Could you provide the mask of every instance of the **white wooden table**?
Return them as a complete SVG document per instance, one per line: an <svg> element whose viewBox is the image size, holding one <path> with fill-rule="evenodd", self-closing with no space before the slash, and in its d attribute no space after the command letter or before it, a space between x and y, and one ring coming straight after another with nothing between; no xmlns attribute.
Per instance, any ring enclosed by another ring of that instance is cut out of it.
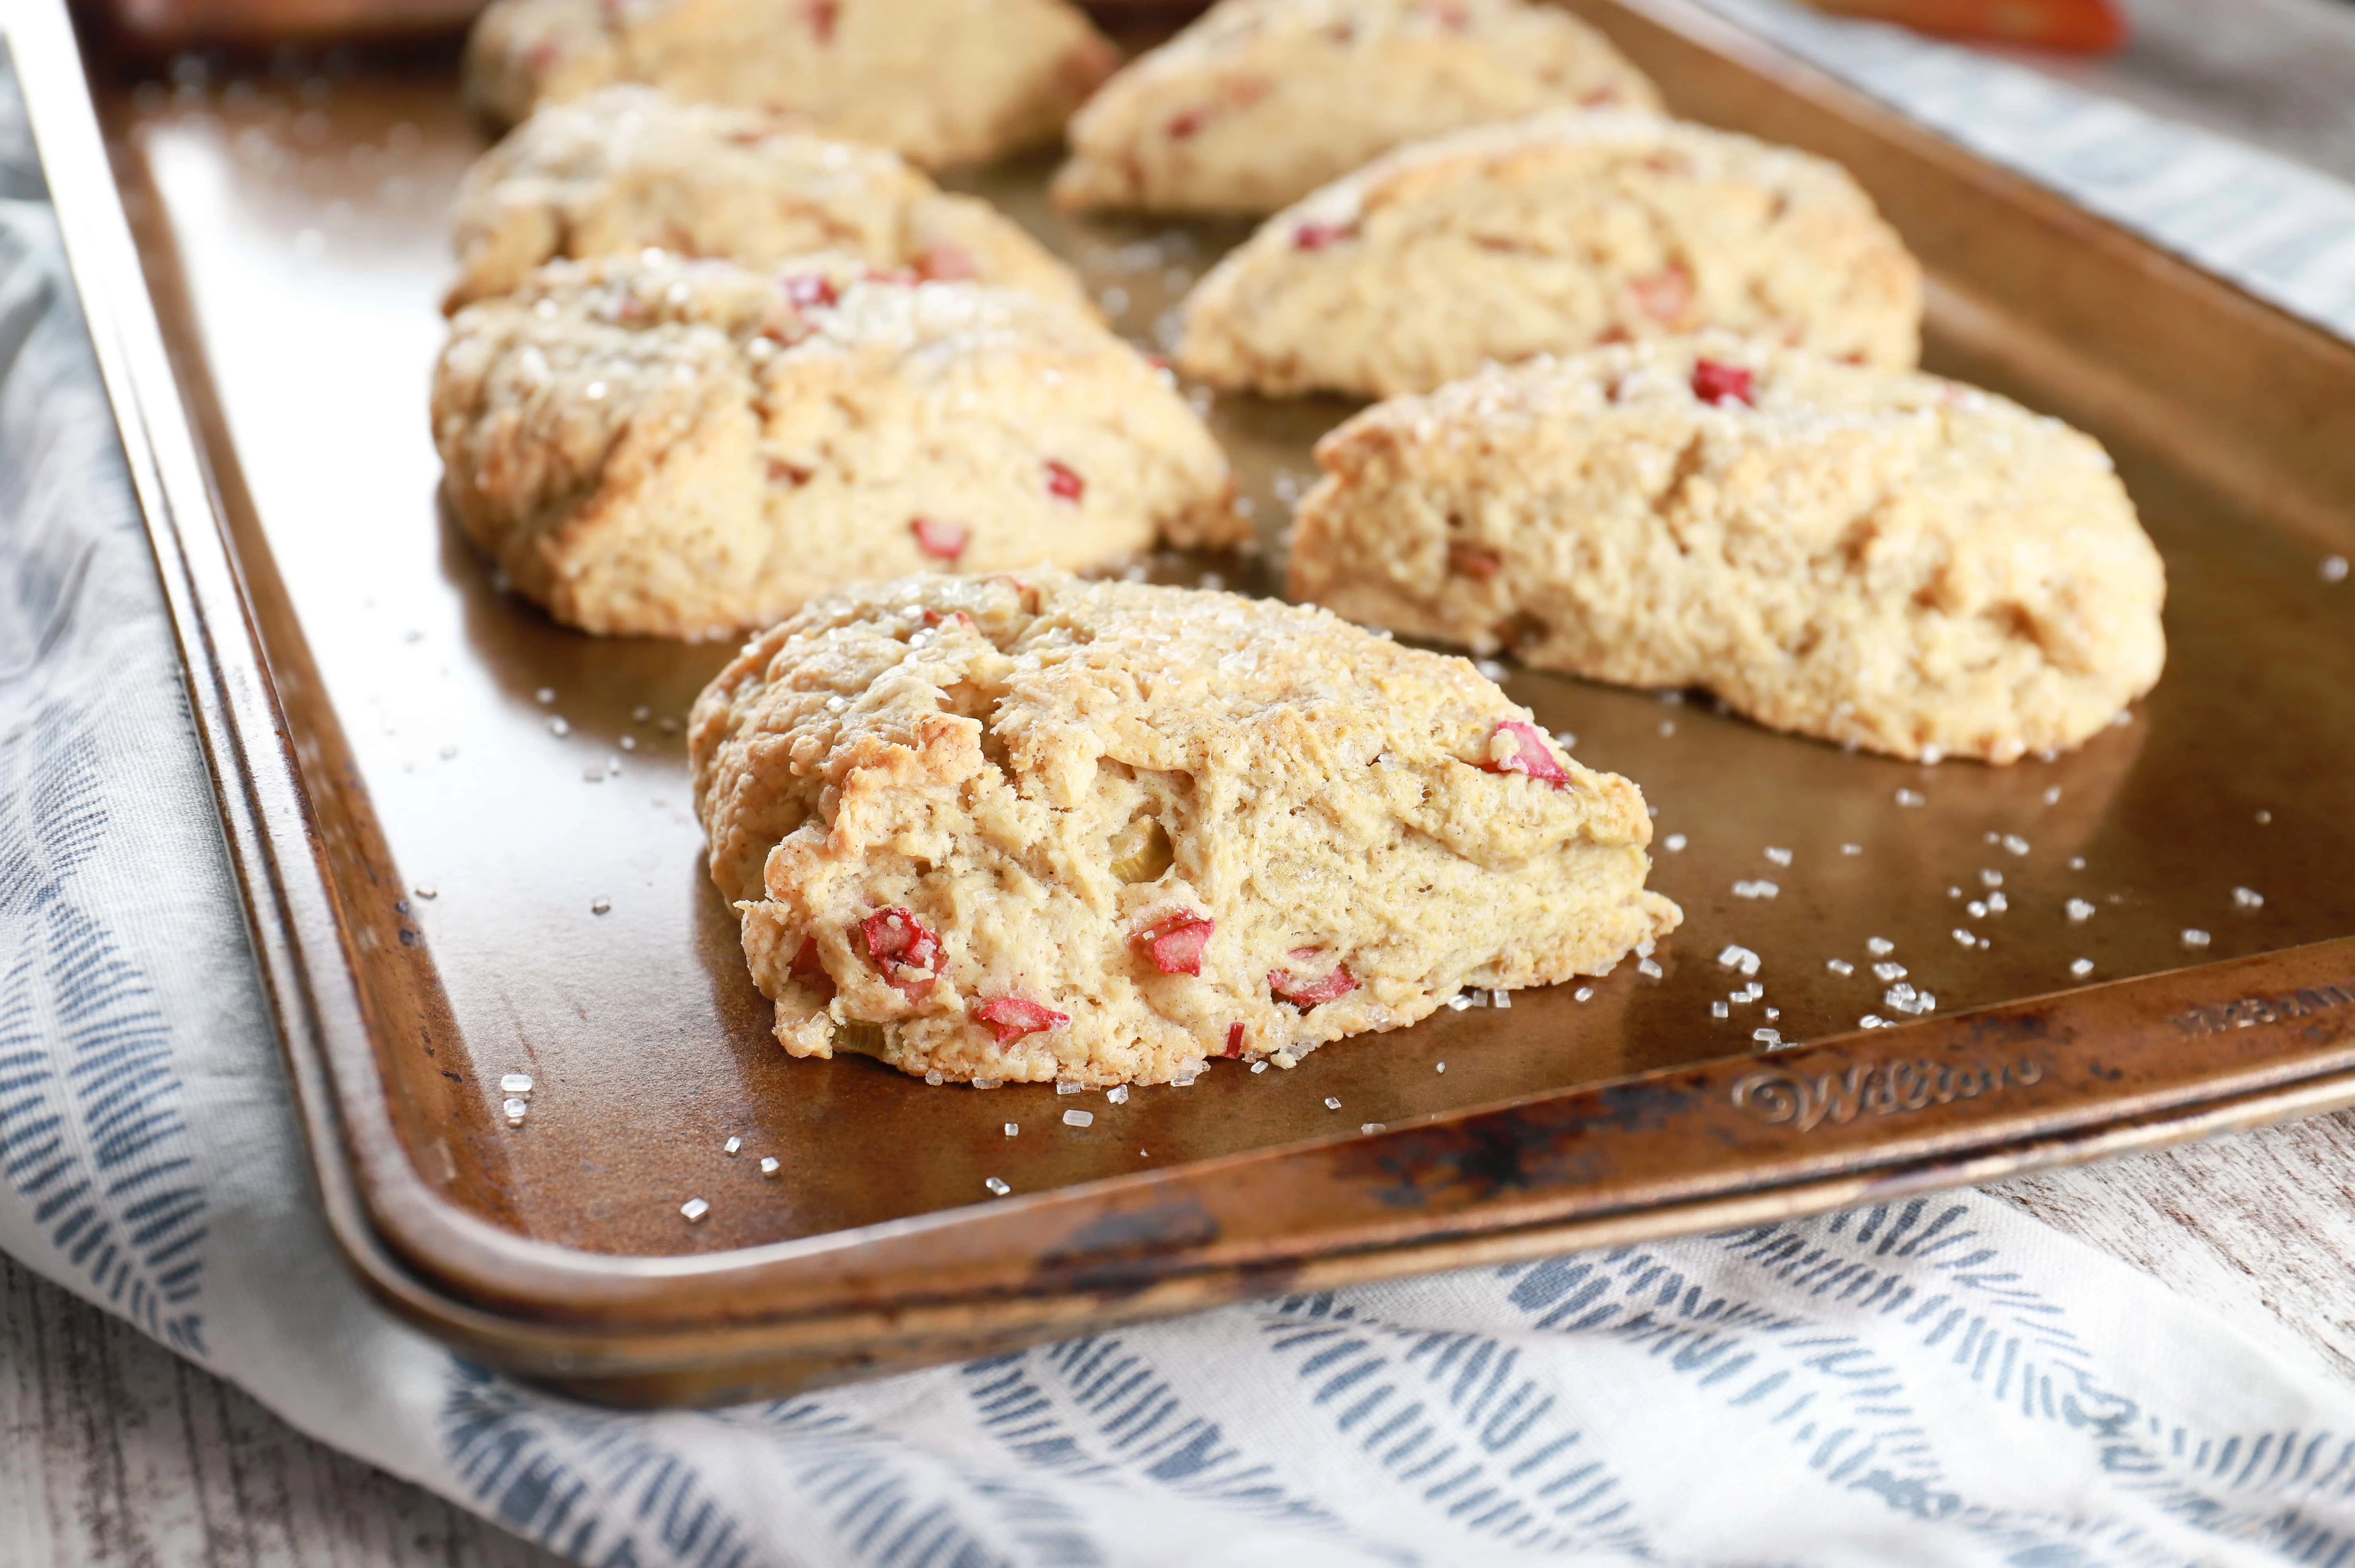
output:
<svg viewBox="0 0 2355 1568"><path fill-rule="evenodd" d="M0 1257L0 1568L155 1565L158 1568L552 1568L554 1558L419 1489L304 1438L250 1399ZM2243 1321L2274 1319L2355 1377L2355 1112L2099 1166L2017 1180L1993 1190L2005 1199ZM2129 0L2138 32L2127 51L2097 63L2012 58L2150 109L2243 137L2355 181L2355 0Z"/></svg>

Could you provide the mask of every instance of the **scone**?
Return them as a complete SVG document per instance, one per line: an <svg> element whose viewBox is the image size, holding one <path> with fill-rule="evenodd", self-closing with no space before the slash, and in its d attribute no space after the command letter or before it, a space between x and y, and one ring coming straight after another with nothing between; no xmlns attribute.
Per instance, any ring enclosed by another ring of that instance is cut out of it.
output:
<svg viewBox="0 0 2355 1568"><path fill-rule="evenodd" d="M788 117L756 110L678 102L655 89L627 84L606 87L571 102L546 105L477 161L462 184L453 217L463 274L446 296L445 310L515 288L530 270L551 260L634 252L648 248L762 266L824 250L845 253L883 269L1019 288L1092 311L1073 274L1018 227L980 199L944 193L893 152L798 131Z"/></svg>
<svg viewBox="0 0 2355 1568"><path fill-rule="evenodd" d="M541 101L571 100L613 81L644 81L684 100L785 111L807 117L817 131L894 149L926 167L980 161L1054 137L1072 111L1117 64L1116 53L1077 7L1061 0L494 0L475 24L464 61L464 89L473 107L503 124L518 122Z"/></svg>
<svg viewBox="0 0 2355 1568"><path fill-rule="evenodd" d="M655 254L550 263L514 291L460 311L435 371L432 416L451 506L464 530L520 590L565 622L591 631L706 638L774 620L816 592L853 580L911 571L1100 565L1133 555L1161 536L1179 546L1237 543L1250 526L1233 513L1225 456L1164 373L1090 319L1023 292L878 272L840 258L803 259L769 272Z"/></svg>
<svg viewBox="0 0 2355 1568"><path fill-rule="evenodd" d="M1795 350L1714 335L1608 349L1499 370L1365 410L1318 444L1325 476L1301 502L1291 563L1291 592L1359 621L1520 657L1529 664L1640 686L1704 686L1762 725L1909 758L1971 757L1997 763L2083 741L2154 685L2163 664L2163 567L2105 451L2093 439L1991 394L1925 375L1842 366Z"/></svg>
<svg viewBox="0 0 2355 1568"><path fill-rule="evenodd" d="M845 589L754 640L699 697L689 726L696 794L714 882L738 909L751 977L774 1003L777 1038L795 1056L869 1054L904 1071L962 1080L1158 1083L1191 1076L1209 1057L1294 1058L1339 1036L1412 1024L1467 985L1512 989L1604 972L1679 922L1676 906L1645 888L1650 822L1636 786L1572 761L1465 661L1396 645L1323 613L1220 593L1042 575L911 578Z"/></svg>
<svg viewBox="0 0 2355 1568"><path fill-rule="evenodd" d="M1525 0L1224 0L1189 27L1118 72L1071 121L1071 156L1052 186L1062 206L1264 214L1287 206L1394 147L1482 122L1517 118L1553 107L1656 109L1654 86L1593 30L1557 5Z"/></svg>
<svg viewBox="0 0 2355 1568"><path fill-rule="evenodd" d="M1877 365L1909 367L1916 358L1921 309L1919 267L1855 183L1835 164L1742 137L1638 114L1551 112L1404 147L1273 218L1204 279L1187 302L1179 368L1219 387L1284 395L1320 390L1380 397L1427 390L1493 363L1721 327Z"/></svg>

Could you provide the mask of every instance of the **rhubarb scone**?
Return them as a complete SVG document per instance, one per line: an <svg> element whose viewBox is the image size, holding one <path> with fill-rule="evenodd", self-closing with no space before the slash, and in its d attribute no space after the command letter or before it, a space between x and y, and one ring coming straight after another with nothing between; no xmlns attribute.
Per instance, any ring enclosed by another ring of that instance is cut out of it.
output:
<svg viewBox="0 0 2355 1568"><path fill-rule="evenodd" d="M855 1052L943 1079L1156 1084L1191 1076L1210 1057L1293 1060L1325 1042L1421 1020L1464 987L1518 988L1605 972L1678 924L1678 907L1646 886L1650 821L1636 785L1573 761L1466 661L1397 645L1320 612L1229 594L1045 575L905 578L831 594L752 641L700 696L689 726L696 793L715 883L738 911L751 978L774 1002L776 1036L797 1057Z"/></svg>
<svg viewBox="0 0 2355 1568"><path fill-rule="evenodd" d="M646 86L615 85L570 102L545 105L477 161L462 184L453 218L462 273L444 302L448 310L515 288L532 269L550 260L663 249L684 256L722 258L758 267L826 250L931 280L963 280L1023 289L1091 311L1075 276L1020 228L980 199L941 192L927 176L889 150L820 136L772 111L677 101Z"/></svg>
<svg viewBox="0 0 2355 1568"><path fill-rule="evenodd" d="M1377 397L1428 390L1487 365L1720 327L1874 365L1909 367L1917 356L1921 299L1919 267L1845 170L1811 155L1644 114L1555 112L1403 147L1273 218L1207 275L1187 302L1178 361L1183 372L1220 387L1286 395L1319 390Z"/></svg>
<svg viewBox="0 0 2355 1568"><path fill-rule="evenodd" d="M1292 592L1359 621L1489 651L1508 649L1530 664L1629 685L1707 688L1762 725L1919 760L1964 756L1998 763L2083 741L2155 684L2164 662L2162 564L2105 452L2093 439L1991 394L1926 375L1848 366L1778 346L1714 335L1607 349L1498 370L1368 409L1325 438L1316 452L1326 474L1300 504L1290 570Z"/></svg>
<svg viewBox="0 0 2355 1568"><path fill-rule="evenodd" d="M1025 292L880 272L840 258L806 258L769 271L655 254L549 263L513 291L461 310L435 370L432 419L455 518L518 589L564 622L591 631L708 638L773 621L816 593L849 581L921 570L1101 566L1133 556L1156 541L1211 546L1240 542L1250 525L1233 512L1226 458L1166 374L1092 320Z"/></svg>
<svg viewBox="0 0 2355 1568"><path fill-rule="evenodd" d="M541 102L574 99L615 81L646 82L678 99L792 111L825 132L891 148L927 167L976 162L1054 138L1072 111L1117 64L1117 53L1077 7L1061 0L494 0L474 25L464 59L464 90L474 108L503 124L518 122Z"/></svg>
<svg viewBox="0 0 2355 1568"><path fill-rule="evenodd" d="M1394 147L1472 125L1560 108L1657 108L1655 87L1593 29L1557 5L1528 0L1222 0L1196 23L1118 72L1071 122L1071 157L1054 181L1053 195L1062 206L1266 214L1289 205Z"/></svg>

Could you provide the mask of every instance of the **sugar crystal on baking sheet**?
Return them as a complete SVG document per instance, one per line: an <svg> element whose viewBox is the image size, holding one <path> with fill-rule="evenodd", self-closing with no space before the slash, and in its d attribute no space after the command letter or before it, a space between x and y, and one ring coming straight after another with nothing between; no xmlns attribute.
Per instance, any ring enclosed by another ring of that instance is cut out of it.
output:
<svg viewBox="0 0 2355 1568"><path fill-rule="evenodd" d="M2043 794L2044 803L2049 806L2057 804L2062 794L2062 786L2055 785L2048 788Z"/></svg>
<svg viewBox="0 0 2355 1568"><path fill-rule="evenodd" d="M504 1101L502 1110L509 1126L520 1126L529 1111L528 1102L522 1098L510 1097Z"/></svg>
<svg viewBox="0 0 2355 1568"><path fill-rule="evenodd" d="M969 1081L972 1087L976 1090L995 1089L1000 1086L1002 1080L976 1075Z"/></svg>
<svg viewBox="0 0 2355 1568"><path fill-rule="evenodd" d="M993 1175L985 1179L984 1185L993 1195L1001 1197L1008 1194L1011 1190L1009 1185L1000 1178Z"/></svg>
<svg viewBox="0 0 2355 1568"><path fill-rule="evenodd" d="M1766 859L1779 866L1788 867L1792 863L1794 853L1787 848L1774 846L1768 846L1764 852Z"/></svg>
<svg viewBox="0 0 2355 1568"><path fill-rule="evenodd" d="M2069 967L2072 976L2082 979L2091 974L2094 967L2091 959L2081 957L2072 961Z"/></svg>
<svg viewBox="0 0 2355 1568"><path fill-rule="evenodd" d="M1885 938L1876 936L1868 938L1866 944L1867 951L1877 958L1886 956L1894 951L1894 944Z"/></svg>
<svg viewBox="0 0 2355 1568"><path fill-rule="evenodd" d="M2319 574L2323 581L2333 583L2343 581L2349 575L2349 562L2344 556L2333 555L2324 558L2318 567Z"/></svg>
<svg viewBox="0 0 2355 1568"><path fill-rule="evenodd" d="M1581 986L1574 991L1573 997L1575 1001L1582 1003L1591 1000L1594 993L1594 988L1591 986Z"/></svg>
<svg viewBox="0 0 2355 1568"><path fill-rule="evenodd" d="M2079 897L2072 897L2064 903L2064 911L2068 919L2073 923L2081 923L2092 917L2097 911L2097 906L2088 900Z"/></svg>
<svg viewBox="0 0 2355 1568"><path fill-rule="evenodd" d="M1011 1121L1002 1124L1003 1136L1007 1138L1014 1138L1019 1134L1019 1124Z"/></svg>
<svg viewBox="0 0 2355 1568"><path fill-rule="evenodd" d="M535 691L535 699L539 705L544 706L552 705L556 701L557 694L554 688L543 686Z"/></svg>
<svg viewBox="0 0 2355 1568"><path fill-rule="evenodd" d="M1337 1111L1341 1107L1341 1102L1337 1097L1327 1097L1323 1101L1325 1107L1329 1111Z"/></svg>
<svg viewBox="0 0 2355 1568"><path fill-rule="evenodd" d="M1991 913L1999 915L2006 912L2009 906L2007 895L1999 891L1990 893L1986 902L1986 908Z"/></svg>
<svg viewBox="0 0 2355 1568"><path fill-rule="evenodd" d="M1129 1088L1125 1084L1115 1086L1106 1092L1106 1099L1110 1104L1124 1104L1129 1097Z"/></svg>
<svg viewBox="0 0 2355 1568"><path fill-rule="evenodd" d="M2018 834L2005 834L2000 841L2003 848L2016 856L2023 856L2030 853L2031 847L2029 842Z"/></svg>
<svg viewBox="0 0 2355 1568"><path fill-rule="evenodd" d="M1953 930L1952 936L1958 945L1968 948L1978 946L1978 939L1976 934L1966 928L1957 927Z"/></svg>
<svg viewBox="0 0 2355 1568"><path fill-rule="evenodd" d="M1779 1031L1770 1028L1761 1028L1753 1030L1752 1037L1754 1042L1770 1046L1777 1046L1783 1043Z"/></svg>
<svg viewBox="0 0 2355 1568"><path fill-rule="evenodd" d="M559 737L567 736L571 729L568 721L560 715L549 720L548 727L551 734Z"/></svg>
<svg viewBox="0 0 2355 1568"><path fill-rule="evenodd" d="M1447 999L1444 1005L1452 1011L1460 1012L1467 1010L1472 1005L1468 997L1461 992Z"/></svg>
<svg viewBox="0 0 2355 1568"><path fill-rule="evenodd" d="M944 1075L937 1069L928 1069L923 1076L923 1081L930 1086L940 1086L945 1083Z"/></svg>
<svg viewBox="0 0 2355 1568"><path fill-rule="evenodd" d="M1074 1107L1066 1109L1062 1114L1060 1119L1065 1126L1074 1128L1085 1128L1091 1126L1094 1118L1093 1113Z"/></svg>
<svg viewBox="0 0 2355 1568"><path fill-rule="evenodd" d="M1718 954L1717 960L1721 967L1736 970L1746 977L1755 975L1759 970L1762 961L1757 952L1737 944L1729 944Z"/></svg>
<svg viewBox="0 0 2355 1568"><path fill-rule="evenodd" d="M1379 1122L1367 1122L1360 1125L1360 1133L1369 1135L1382 1132L1385 1128L1385 1124Z"/></svg>
<svg viewBox="0 0 2355 1568"><path fill-rule="evenodd" d="M530 1075L519 1073L509 1073L502 1075L499 1086L503 1094L513 1096L523 1096L530 1094L534 1086L534 1080Z"/></svg>
<svg viewBox="0 0 2355 1568"><path fill-rule="evenodd" d="M1665 849L1671 853L1680 853L1685 849L1689 841L1683 832L1669 833L1662 842Z"/></svg>
<svg viewBox="0 0 2355 1568"><path fill-rule="evenodd" d="M689 1224L698 1223L706 1217L710 1211L710 1206L707 1201L698 1197L689 1199L680 1206L679 1213Z"/></svg>
<svg viewBox="0 0 2355 1568"><path fill-rule="evenodd" d="M1055 1090L1058 1096L1067 1096L1075 1095L1082 1092L1084 1086L1076 1080L1058 1079L1055 1083Z"/></svg>
<svg viewBox="0 0 2355 1568"><path fill-rule="evenodd" d="M2241 909L2253 911L2263 907L2264 900L2263 895L2245 886L2235 886L2232 895L2235 906Z"/></svg>
<svg viewBox="0 0 2355 1568"><path fill-rule="evenodd" d="M1268 1064L1265 1059L1252 1062L1250 1071L1255 1075L1264 1073L1267 1069Z"/></svg>
<svg viewBox="0 0 2355 1568"><path fill-rule="evenodd" d="M1647 957L1641 959L1636 966L1639 973L1650 979L1657 980L1663 978L1664 971L1661 966L1652 959Z"/></svg>
<svg viewBox="0 0 2355 1568"><path fill-rule="evenodd" d="M1988 888L1998 888L2003 885L2003 874L1998 871L1990 868L1981 870L1978 874L1982 885Z"/></svg>
<svg viewBox="0 0 2355 1568"><path fill-rule="evenodd" d="M1492 1005L1498 1009L1508 1009L1513 1005L1510 994L1507 990L1498 989L1492 991Z"/></svg>
<svg viewBox="0 0 2355 1568"><path fill-rule="evenodd" d="M1752 880L1738 880L1732 884L1732 890L1734 895L1747 899L1772 899L1779 895L1779 885L1770 880L1755 879Z"/></svg>
<svg viewBox="0 0 2355 1568"><path fill-rule="evenodd" d="M781 1169L780 1162L774 1156L762 1158L759 1166L760 1171L765 1177L774 1177Z"/></svg>
<svg viewBox="0 0 2355 1568"><path fill-rule="evenodd" d="M1826 968L1832 972L1844 977L1854 974L1854 966L1850 962L1842 959L1835 958L1827 960Z"/></svg>
<svg viewBox="0 0 2355 1568"><path fill-rule="evenodd" d="M1869 1013L1859 1018L1859 1023L1860 1028L1869 1030L1888 1026L1888 1022L1875 1015Z"/></svg>
<svg viewBox="0 0 2355 1568"><path fill-rule="evenodd" d="M1900 788L1895 792L1894 800L1902 807L1920 807L1925 803L1925 798L1921 792L1906 788Z"/></svg>
<svg viewBox="0 0 2355 1568"><path fill-rule="evenodd" d="M1840 853L1845 856L1859 856L1864 852L1860 844L1844 842L1839 847Z"/></svg>
<svg viewBox="0 0 2355 1568"><path fill-rule="evenodd" d="M2211 938L2207 931L2196 927L2183 929L2180 938L2183 946L2189 948L2203 948L2209 946Z"/></svg>
<svg viewBox="0 0 2355 1568"><path fill-rule="evenodd" d="M743 1139L738 1136L730 1136L723 1145L723 1153L731 1157L740 1153L743 1145Z"/></svg>
<svg viewBox="0 0 2355 1568"><path fill-rule="evenodd" d="M1730 1017L1730 1003L1722 1000L1715 1000L1710 1004L1711 1016L1718 1019L1724 1019Z"/></svg>
<svg viewBox="0 0 2355 1568"><path fill-rule="evenodd" d="M1903 965L1891 961L1876 962L1871 968L1876 978L1884 982L1889 982L1904 979L1908 972Z"/></svg>
<svg viewBox="0 0 2355 1568"><path fill-rule="evenodd" d="M1972 900L1966 906L1966 913L1976 918L1987 916L1989 906L1984 901Z"/></svg>

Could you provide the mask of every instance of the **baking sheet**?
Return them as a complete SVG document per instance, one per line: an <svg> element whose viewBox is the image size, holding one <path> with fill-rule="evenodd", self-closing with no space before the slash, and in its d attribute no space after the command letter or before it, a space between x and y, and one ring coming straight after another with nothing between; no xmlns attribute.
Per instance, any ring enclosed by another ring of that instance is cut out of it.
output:
<svg viewBox="0 0 2355 1568"><path fill-rule="evenodd" d="M1586 761L1635 778L1658 811L1654 884L1687 910L1652 979L1625 965L1582 1001L1563 987L1327 1047L1288 1073L1220 1064L1192 1086L1059 1098L1049 1087L931 1088L868 1061L791 1062L773 1044L725 912L702 873L677 722L725 650L582 638L499 591L439 512L424 402L449 266L443 213L457 175L483 141L459 111L446 68L373 75L282 56L280 69L126 88L109 105L158 291L235 459L222 481L248 567L283 581L305 654L275 667L314 787L336 793L325 836L367 905L346 912L377 954L377 1033L402 1139L426 1179L506 1231L595 1253L660 1255L747 1246L988 1200L985 1177L1027 1192L1513 1100L1640 1070L1762 1050L1759 1029L1801 1043L1896 1014L1871 964L1893 961L1945 1012L2069 987L2077 958L2104 980L2355 931L2349 706L2355 673L2345 585L2321 570L2330 548L2219 503L2165 455L2118 444L2122 470L2170 567L2169 676L2130 721L2065 758L2004 768L1900 764L1762 732L1684 694L1629 693L1508 669L1505 683ZM997 199L1082 267L1124 331L1151 343L1173 299L1240 228L1064 220L1045 209L1037 162L963 183ZM1348 406L1225 398L1210 408L1263 529L1260 560L1156 559L1155 577L1271 591L1288 499L1312 471L1305 447ZM1716 960L1732 942L1761 954L1760 996L1710 1014L1745 979ZM2038 401L1933 333L1930 364ZM496 1080L516 1070L537 1080L527 1125L505 1127ZM687 1197L713 1205L698 1226L677 1216ZM1095 1113L1088 1129L1060 1125L1067 1107Z"/></svg>

